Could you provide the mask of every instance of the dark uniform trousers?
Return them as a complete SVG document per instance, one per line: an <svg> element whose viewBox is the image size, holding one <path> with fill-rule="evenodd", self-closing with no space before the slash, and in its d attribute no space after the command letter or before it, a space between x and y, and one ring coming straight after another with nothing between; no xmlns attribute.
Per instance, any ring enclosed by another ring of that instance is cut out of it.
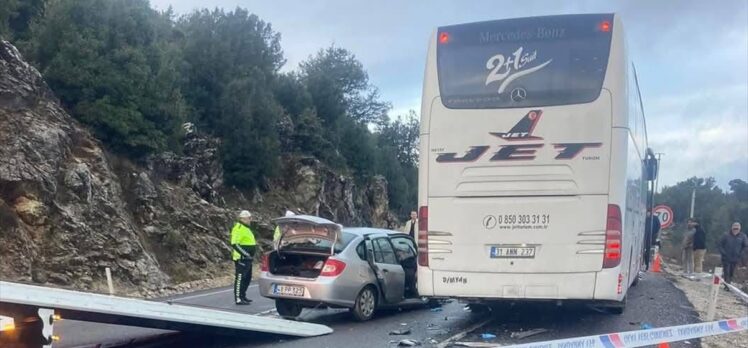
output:
<svg viewBox="0 0 748 348"><path fill-rule="evenodd" d="M252 259L246 258L242 258L234 262L235 264L234 296L236 301L245 300L247 299L246 294L248 288L250 284L252 276Z"/></svg>

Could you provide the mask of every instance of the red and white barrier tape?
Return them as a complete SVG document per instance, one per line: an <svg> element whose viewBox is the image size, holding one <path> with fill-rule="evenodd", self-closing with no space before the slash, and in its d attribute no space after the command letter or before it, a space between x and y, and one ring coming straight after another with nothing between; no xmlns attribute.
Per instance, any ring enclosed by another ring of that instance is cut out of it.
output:
<svg viewBox="0 0 748 348"><path fill-rule="evenodd" d="M628 348L648 346L710 336L720 335L748 330L748 317L701 323L632 331L614 333L599 335L524 344L508 346L514 348Z"/></svg>

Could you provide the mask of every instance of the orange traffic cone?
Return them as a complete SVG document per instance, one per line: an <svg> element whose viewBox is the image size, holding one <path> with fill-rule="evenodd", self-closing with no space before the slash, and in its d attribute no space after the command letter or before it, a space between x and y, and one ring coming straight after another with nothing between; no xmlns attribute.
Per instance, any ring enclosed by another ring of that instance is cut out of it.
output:
<svg viewBox="0 0 748 348"><path fill-rule="evenodd" d="M670 348L669 343L661 343L659 344L658 344L657 348Z"/></svg>
<svg viewBox="0 0 748 348"><path fill-rule="evenodd" d="M661 258L659 252L655 252L654 260L652 270L652 272L658 273L661 272Z"/></svg>

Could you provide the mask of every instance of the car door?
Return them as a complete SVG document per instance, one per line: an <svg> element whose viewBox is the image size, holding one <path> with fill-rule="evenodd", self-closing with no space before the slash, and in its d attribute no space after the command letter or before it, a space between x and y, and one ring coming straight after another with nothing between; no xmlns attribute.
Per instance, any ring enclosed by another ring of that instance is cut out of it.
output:
<svg viewBox="0 0 748 348"><path fill-rule="evenodd" d="M396 253L397 258L405 273L405 297L408 298L417 297L418 294L416 289L417 267L417 250L413 239L406 235L398 233L399 234L390 234L390 239Z"/></svg>
<svg viewBox="0 0 748 348"><path fill-rule="evenodd" d="M415 262L417 257L417 250L413 241L409 236L405 235L400 236L397 235L393 236L389 236L395 249L398 259L403 266L409 265L412 262L415 266Z"/></svg>
<svg viewBox="0 0 748 348"><path fill-rule="evenodd" d="M402 267L399 263L394 249L388 237L384 236L371 239L367 246L371 245L370 251L372 251L373 261L376 268L374 272L378 272L377 276L379 279L383 294L387 303L396 303L404 300L405 273Z"/></svg>

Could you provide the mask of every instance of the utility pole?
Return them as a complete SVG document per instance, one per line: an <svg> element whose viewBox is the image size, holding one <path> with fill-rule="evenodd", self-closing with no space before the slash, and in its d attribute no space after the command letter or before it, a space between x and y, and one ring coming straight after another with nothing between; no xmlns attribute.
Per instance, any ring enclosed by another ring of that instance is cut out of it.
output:
<svg viewBox="0 0 748 348"><path fill-rule="evenodd" d="M658 188L658 184L661 171L661 156L665 154L663 153L656 153L657 161L657 174L655 178L654 185L652 193L652 199L650 203L651 204L650 209L654 217L654 213L653 209L655 205L655 196Z"/></svg>
<svg viewBox="0 0 748 348"><path fill-rule="evenodd" d="M649 228L650 234L653 229L654 219L659 219L654 213L655 197L658 186L659 179L661 170L661 157L665 153L656 153L657 162L657 169L654 181L652 184L652 191L650 205L649 209L650 217L650 224ZM647 236L645 243L645 251L648 258L652 257L651 253L652 243L652 236ZM646 260L648 266L650 260ZM656 254L658 249L655 249Z"/></svg>
<svg viewBox="0 0 748 348"><path fill-rule="evenodd" d="M695 195L695 189L693 189L692 192L691 202L690 211L690 218L693 218L694 216Z"/></svg>

